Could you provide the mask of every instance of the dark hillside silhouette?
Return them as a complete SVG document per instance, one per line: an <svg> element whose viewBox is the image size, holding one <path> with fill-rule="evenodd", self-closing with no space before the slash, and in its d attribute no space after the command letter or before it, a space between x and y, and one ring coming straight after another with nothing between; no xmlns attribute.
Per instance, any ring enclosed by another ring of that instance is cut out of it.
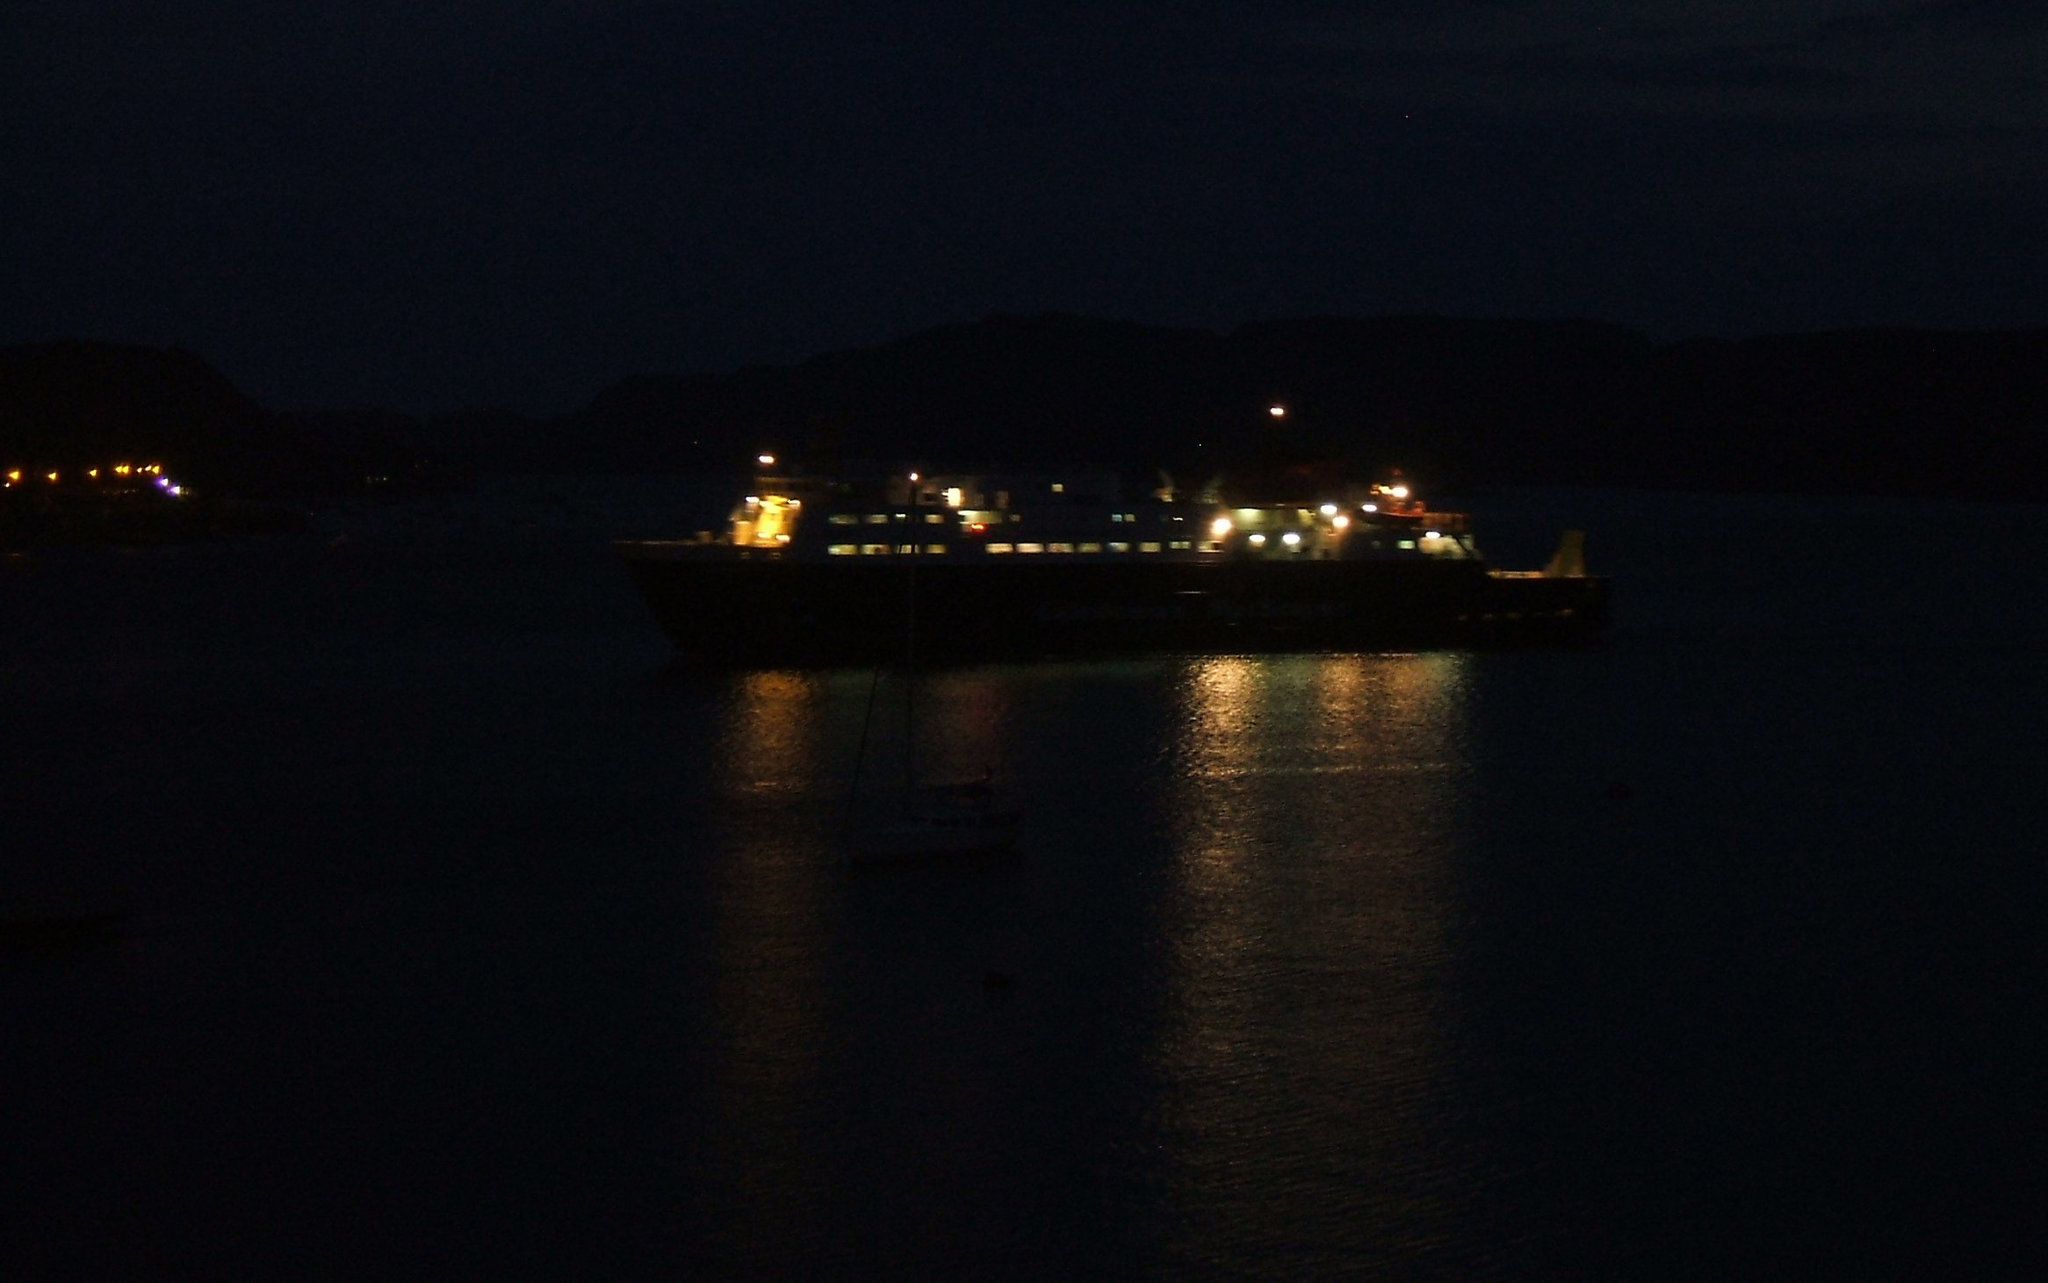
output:
<svg viewBox="0 0 2048 1283"><path fill-rule="evenodd" d="M1163 469L1188 486L1222 473L1274 475L1312 463L1357 475L1398 465L1439 493L1513 483L2048 499L2048 330L1981 332L1874 330L1657 344L1626 328L1587 320L1465 320L1439 317L1311 318L1246 324L1227 335L1047 313L941 326L874 347L826 353L795 365L629 378L599 393L585 409L542 421L485 410L427 420L380 410L288 415L258 407L191 353L88 343L41 344L0 350L0 452L34 466L127 453L176 455L194 480L250 489L358 486L370 475L443 485L459 470L730 471L764 448L819 471L865 459L917 459L959 467L1114 467L1143 478Z"/></svg>

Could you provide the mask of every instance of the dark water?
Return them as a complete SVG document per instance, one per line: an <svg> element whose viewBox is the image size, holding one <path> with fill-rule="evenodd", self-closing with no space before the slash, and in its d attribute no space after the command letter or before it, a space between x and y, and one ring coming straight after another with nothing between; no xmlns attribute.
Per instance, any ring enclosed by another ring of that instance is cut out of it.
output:
<svg viewBox="0 0 2048 1283"><path fill-rule="evenodd" d="M1576 652L1201 659L973 668L934 675L921 696L920 754L939 771L997 768L1028 806L1019 859L851 876L835 862L868 674L679 674L600 537L668 501L641 486L511 484L437 506L329 516L320 536L167 550L43 554L0 570L0 888L125 889L133 911L112 943L0 953L0 1260L8 1277L781 1276L1528 1278L1980 1277L2039 1264L2043 1117L2038 1085L2048 684L2048 514L2043 509L1627 494L1504 495L1480 527L1506 561L1538 561L1565 519L1591 526L1591 558L1620 579L1610 642ZM883 716L870 761L896 760L902 724Z"/></svg>

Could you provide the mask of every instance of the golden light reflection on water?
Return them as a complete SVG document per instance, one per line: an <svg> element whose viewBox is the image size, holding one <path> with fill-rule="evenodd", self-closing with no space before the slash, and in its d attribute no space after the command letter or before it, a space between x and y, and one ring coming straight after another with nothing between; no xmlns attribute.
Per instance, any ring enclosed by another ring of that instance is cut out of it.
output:
<svg viewBox="0 0 2048 1283"><path fill-rule="evenodd" d="M740 1241L775 1242L803 1232L788 1191L804 1187L812 1159L827 1057L821 1038L830 1025L821 942L833 903L829 852L833 821L829 782L844 748L834 731L866 686L850 677L791 671L735 673L728 680L712 749L711 773L719 799L701 854L714 862L711 998L715 1021L706 1105L719 1122L710 1134L737 1148L706 1153L707 1180L730 1201L720 1214Z"/></svg>
<svg viewBox="0 0 2048 1283"><path fill-rule="evenodd" d="M1164 926L1171 967L1156 1068L1169 1085L1166 1116L1187 1258L1202 1261L1204 1237L1369 1237L1424 1252L1454 1235L1453 1209L1443 1196L1459 1175L1436 1130L1446 1086L1440 989L1455 890L1453 850L1467 736L1468 657L1434 655L1205 658L1184 671L1169 801L1173 884ZM1250 1190L1318 1189L1330 1226L1257 1225L1261 1210Z"/></svg>
<svg viewBox="0 0 2048 1283"><path fill-rule="evenodd" d="M810 788L821 763L821 705L827 697L826 679L812 672L777 670L735 674L714 765L722 790L729 793L768 793L793 795Z"/></svg>

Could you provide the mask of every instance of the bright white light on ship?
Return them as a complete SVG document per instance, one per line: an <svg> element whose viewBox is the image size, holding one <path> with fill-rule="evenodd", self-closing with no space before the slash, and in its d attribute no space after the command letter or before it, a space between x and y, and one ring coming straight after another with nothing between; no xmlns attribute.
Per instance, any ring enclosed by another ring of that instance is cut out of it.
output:
<svg viewBox="0 0 2048 1283"><path fill-rule="evenodd" d="M178 485L173 484L168 487L168 493L175 497L180 497L185 493L183 487Z"/></svg>
<svg viewBox="0 0 2048 1283"><path fill-rule="evenodd" d="M750 495L745 497L745 503L751 506L760 504L760 498L757 496Z"/></svg>
<svg viewBox="0 0 2048 1283"><path fill-rule="evenodd" d="M1334 528L1341 531L1348 528L1351 519L1346 515L1339 514L1333 517L1331 523Z"/></svg>
<svg viewBox="0 0 2048 1283"><path fill-rule="evenodd" d="M1220 538L1230 533L1233 527L1233 521L1228 516L1218 516L1211 524L1210 529L1213 536Z"/></svg>
<svg viewBox="0 0 2048 1283"><path fill-rule="evenodd" d="M1409 488L1405 485L1395 485L1388 491L1395 499L1406 499L1410 494Z"/></svg>
<svg viewBox="0 0 2048 1283"><path fill-rule="evenodd" d="M1326 503L1321 505L1319 510L1322 515L1326 517L1331 517L1336 515L1338 511L1337 505L1333 503Z"/></svg>
<svg viewBox="0 0 2048 1283"><path fill-rule="evenodd" d="M908 480L913 483L920 481L920 474L913 471L908 474Z"/></svg>
<svg viewBox="0 0 2048 1283"><path fill-rule="evenodd" d="M1248 541L1255 546L1262 546L1266 541L1266 536L1262 533L1254 533L1248 536Z"/></svg>
<svg viewBox="0 0 2048 1283"><path fill-rule="evenodd" d="M1372 503L1366 503L1361 505L1360 511L1368 514L1377 512L1377 505Z"/></svg>
<svg viewBox="0 0 2048 1283"><path fill-rule="evenodd" d="M1287 412L1285 405L1274 404L1270 406L1268 412L1271 417L1277 418L1284 417Z"/></svg>
<svg viewBox="0 0 2048 1283"><path fill-rule="evenodd" d="M1282 539L1285 544L1291 548L1299 545L1301 541L1301 536L1298 532L1288 531L1283 534Z"/></svg>
<svg viewBox="0 0 2048 1283"><path fill-rule="evenodd" d="M1439 539L1441 536L1439 531L1432 530L1425 533L1425 538L1430 539Z"/></svg>
<svg viewBox="0 0 2048 1283"><path fill-rule="evenodd" d="M776 462L776 458L773 454L763 453L757 456L757 464L764 467L773 466Z"/></svg>

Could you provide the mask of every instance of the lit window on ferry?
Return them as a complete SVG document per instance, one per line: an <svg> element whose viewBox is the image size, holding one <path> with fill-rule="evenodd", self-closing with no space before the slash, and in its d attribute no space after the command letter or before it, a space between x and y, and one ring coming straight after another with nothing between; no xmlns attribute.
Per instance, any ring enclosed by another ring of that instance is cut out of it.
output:
<svg viewBox="0 0 2048 1283"><path fill-rule="evenodd" d="M1191 549L1192 545L1190 541L1182 540L1169 541L1168 546L1170 550L1181 551L1186 551ZM1209 551L1215 551L1219 545L1205 549Z"/></svg>
<svg viewBox="0 0 2048 1283"><path fill-rule="evenodd" d="M993 542L986 545L986 551L991 554L1010 554L1013 550L1013 545L1005 542Z"/></svg>
<svg viewBox="0 0 2048 1283"><path fill-rule="evenodd" d="M925 515L924 519L927 524L943 524L947 519L945 515L940 513L929 513Z"/></svg>
<svg viewBox="0 0 2048 1283"><path fill-rule="evenodd" d="M1131 548L1130 542L1112 541L1108 545L1109 551L1113 553L1128 553Z"/></svg>
<svg viewBox="0 0 2048 1283"><path fill-rule="evenodd" d="M927 555L940 555L945 554L948 550L948 545L944 544L926 544L924 550Z"/></svg>
<svg viewBox="0 0 2048 1283"><path fill-rule="evenodd" d="M1414 550L1417 546L1415 540L1400 540L1397 544L1398 548L1404 550Z"/></svg>
<svg viewBox="0 0 2048 1283"><path fill-rule="evenodd" d="M1103 545L1098 542L1082 542L1077 547L1077 551L1081 553L1101 553L1103 550Z"/></svg>
<svg viewBox="0 0 2048 1283"><path fill-rule="evenodd" d="M1045 552L1045 544L1033 542L1024 542L1016 544L1016 551L1021 554L1036 554Z"/></svg>
<svg viewBox="0 0 2048 1283"><path fill-rule="evenodd" d="M1221 551L1223 546L1220 541L1204 541L1198 550L1203 553L1216 553ZM1176 547L1184 547L1187 545L1177 543Z"/></svg>
<svg viewBox="0 0 2048 1283"><path fill-rule="evenodd" d="M867 524L888 524L889 518L887 514L870 513L866 515L864 519Z"/></svg>
<svg viewBox="0 0 2048 1283"><path fill-rule="evenodd" d="M841 556L856 555L858 551L857 545L840 543L827 545L827 555Z"/></svg>
<svg viewBox="0 0 2048 1283"><path fill-rule="evenodd" d="M885 544L866 544L861 546L861 555L883 555L889 553L889 546Z"/></svg>
<svg viewBox="0 0 2048 1283"><path fill-rule="evenodd" d="M1050 488L1052 493L1064 493L1064 487L1063 483L1057 482L1052 482Z"/></svg>
<svg viewBox="0 0 2048 1283"><path fill-rule="evenodd" d="M829 524L843 526L858 524L860 519L856 514L846 513L831 513L827 519Z"/></svg>
<svg viewBox="0 0 2048 1283"><path fill-rule="evenodd" d="M1139 543L1138 548L1141 553L1159 553L1162 548L1161 543L1156 541L1145 541Z"/></svg>
<svg viewBox="0 0 2048 1283"><path fill-rule="evenodd" d="M959 487L949 487L943 491L944 503L951 508L960 508L963 504L965 495L963 489Z"/></svg>
<svg viewBox="0 0 2048 1283"><path fill-rule="evenodd" d="M917 550L917 546L913 544L902 544L896 546L895 551L901 555L913 555Z"/></svg>
<svg viewBox="0 0 2048 1283"><path fill-rule="evenodd" d="M1055 542L1048 545L1048 550L1055 554L1070 554L1074 552L1074 544L1066 542Z"/></svg>
<svg viewBox="0 0 2048 1283"><path fill-rule="evenodd" d="M1121 513L1110 513L1110 519L1112 523L1120 523L1126 520L1125 515Z"/></svg>

